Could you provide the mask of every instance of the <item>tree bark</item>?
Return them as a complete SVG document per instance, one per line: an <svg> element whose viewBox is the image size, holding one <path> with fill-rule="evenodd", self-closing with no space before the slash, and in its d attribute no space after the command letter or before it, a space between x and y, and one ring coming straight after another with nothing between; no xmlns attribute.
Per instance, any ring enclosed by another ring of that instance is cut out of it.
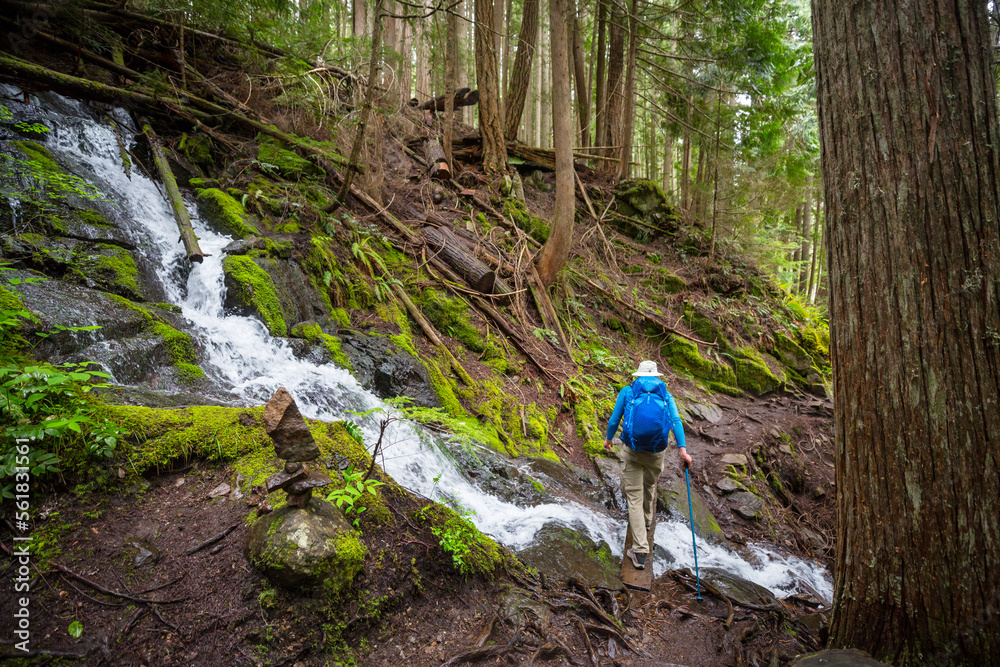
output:
<svg viewBox="0 0 1000 667"><path fill-rule="evenodd" d="M811 261L811 237L812 203L813 178L810 173L807 179L807 187L806 200L803 207L802 228L802 239L800 252L800 256L802 264L799 275L798 290L799 294L805 293L808 281L809 264Z"/></svg>
<svg viewBox="0 0 1000 667"><path fill-rule="evenodd" d="M637 8L638 0L632 0L628 18L628 42L626 64L626 74L624 86L624 124L617 168L617 176L619 180L631 178L632 148L634 141L635 120L636 66L636 54L638 37Z"/></svg>
<svg viewBox="0 0 1000 667"><path fill-rule="evenodd" d="M814 303L814 286L816 281L817 265L818 267L817 259L822 247L821 241L819 244L814 243L811 255L811 263L809 273L809 278L806 293L806 297L809 303ZM813 238L817 238L822 239L821 224L821 200L818 200L816 207L816 217L814 226L814 230L812 234Z"/></svg>
<svg viewBox="0 0 1000 667"><path fill-rule="evenodd" d="M458 65L458 30L456 13L461 11L461 1L447 14L446 23L447 27L445 63L445 84L444 103L443 136L443 150L449 170L454 174L453 149L454 107L455 90Z"/></svg>
<svg viewBox="0 0 1000 667"><path fill-rule="evenodd" d="M368 34L367 25L367 0L353 0L352 5L352 33L355 38L363 37Z"/></svg>
<svg viewBox="0 0 1000 667"><path fill-rule="evenodd" d="M794 217L794 226L796 238L800 235L801 231L802 211L802 205L798 204L795 210ZM793 278L798 275L798 264L801 260L801 240L797 243L796 243L792 257L792 261L795 262L795 266L793 270ZM792 282L794 283L794 278Z"/></svg>
<svg viewBox="0 0 1000 667"><path fill-rule="evenodd" d="M502 293L510 293L509 286L496 276L495 272L473 254L465 249L461 241L451 231L444 227L440 228L428 227L423 230L423 235L439 257L457 273L474 289L485 294Z"/></svg>
<svg viewBox="0 0 1000 667"><path fill-rule="evenodd" d="M424 155L429 174L432 179L445 181L449 181L452 176L447 157L439 142L434 139L429 139L425 143Z"/></svg>
<svg viewBox="0 0 1000 667"><path fill-rule="evenodd" d="M574 181L574 169L572 151L573 134L570 89L569 47L568 26L570 0L550 0L550 16L552 79L552 109L556 163L556 188L554 214L550 234L538 257L537 270L542 286L547 287L555 282L558 273L566 263L572 243L575 210Z"/></svg>
<svg viewBox="0 0 1000 667"><path fill-rule="evenodd" d="M690 214L691 199L690 196L690 170L692 153L691 144L691 140L692 134L690 128L690 123L685 123L683 131L683 137L681 175L681 207L686 213ZM690 109L693 104L693 97L687 109L687 114L689 120L690 118Z"/></svg>
<svg viewBox="0 0 1000 667"><path fill-rule="evenodd" d="M577 114L580 137L580 147L585 148L589 146L590 129L589 100L585 70L585 60L578 12L574 10L570 19L570 23L572 30L573 56L577 106Z"/></svg>
<svg viewBox="0 0 1000 667"><path fill-rule="evenodd" d="M538 30L538 0L524 0L522 22L517 47L517 52L510 78L510 84L506 91L504 111L504 135L507 140L512 141L516 140L529 87L530 77Z"/></svg>
<svg viewBox="0 0 1000 667"><path fill-rule="evenodd" d="M831 645L863 648L879 660L906 665L994 665L1000 652L1000 478L1000 223L1000 137L986 2L873 0L844 3L812 2L824 197L829 243L831 332L834 392L838 529Z"/></svg>
<svg viewBox="0 0 1000 667"><path fill-rule="evenodd" d="M607 146L606 133L606 107L607 103L606 96L606 76L607 0L597 0L597 16L598 30L596 60L595 89L595 116L596 120L595 137L595 146Z"/></svg>
<svg viewBox="0 0 1000 667"><path fill-rule="evenodd" d="M610 32L606 90L607 102L607 111L605 117L604 146L622 146L624 142L625 118L625 79L624 75L625 55L625 32L624 25L625 17L616 1L610 8ZM617 172L617 165L611 161L603 164L603 170L613 173ZM615 157L620 156L620 149L608 149L604 154Z"/></svg>
<svg viewBox="0 0 1000 667"><path fill-rule="evenodd" d="M674 194L673 161L673 150L674 138L668 130L665 137L664 148L663 179L663 189L673 203L673 198Z"/></svg>
<svg viewBox="0 0 1000 667"><path fill-rule="evenodd" d="M480 97L478 108L479 112L479 127L483 145L483 167L486 174L491 177L498 176L508 171L507 157L501 118L499 80L497 66L497 55L494 45L498 40L495 35L493 4L490 0L475 0L475 56L477 81Z"/></svg>

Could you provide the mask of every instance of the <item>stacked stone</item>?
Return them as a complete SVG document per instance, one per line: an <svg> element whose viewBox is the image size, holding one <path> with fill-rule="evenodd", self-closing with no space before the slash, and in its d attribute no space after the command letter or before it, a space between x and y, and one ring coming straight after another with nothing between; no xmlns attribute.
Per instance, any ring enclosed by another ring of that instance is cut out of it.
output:
<svg viewBox="0 0 1000 667"><path fill-rule="evenodd" d="M280 489L286 490L288 507L304 508L311 497L313 489L321 488L331 483L330 477L310 469L307 463L318 458L320 451L293 398L284 387L280 387L266 404L264 419L266 432L272 440L278 457L286 461L284 469L266 480L266 489L269 494Z"/></svg>

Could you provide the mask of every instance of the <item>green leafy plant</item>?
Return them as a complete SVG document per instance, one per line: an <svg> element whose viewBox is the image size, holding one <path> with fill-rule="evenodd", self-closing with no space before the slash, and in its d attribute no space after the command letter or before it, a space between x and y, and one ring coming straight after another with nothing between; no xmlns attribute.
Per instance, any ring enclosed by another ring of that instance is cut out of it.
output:
<svg viewBox="0 0 1000 667"><path fill-rule="evenodd" d="M14 126L18 131L27 133L44 134L49 133L50 129L43 124L39 123L18 122Z"/></svg>
<svg viewBox="0 0 1000 667"><path fill-rule="evenodd" d="M385 483L376 480L364 479L364 473L356 470L351 466L341 472L345 485L342 489L335 489L328 494L326 499L334 503L345 512L349 519L353 517L352 524L356 529L359 525L361 515L368 508L360 503L365 493L375 496L377 487L381 486Z"/></svg>
<svg viewBox="0 0 1000 667"><path fill-rule="evenodd" d="M537 339L544 341L548 341L554 345L558 345L558 338L555 331L545 328L534 328L533 333Z"/></svg>
<svg viewBox="0 0 1000 667"><path fill-rule="evenodd" d="M384 274L389 272L383 260L376 250L370 244L372 237L366 235L351 243L351 253L355 258L366 270L374 278L374 267L378 266Z"/></svg>
<svg viewBox="0 0 1000 667"><path fill-rule="evenodd" d="M68 627L67 631L70 636L74 638L78 638L82 636L83 632L83 625L78 621L72 621Z"/></svg>

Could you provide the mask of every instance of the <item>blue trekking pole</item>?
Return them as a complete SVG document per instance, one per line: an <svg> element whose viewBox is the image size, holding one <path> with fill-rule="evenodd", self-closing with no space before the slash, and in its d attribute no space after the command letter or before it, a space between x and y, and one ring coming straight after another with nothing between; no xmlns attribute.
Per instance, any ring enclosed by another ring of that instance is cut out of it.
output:
<svg viewBox="0 0 1000 667"><path fill-rule="evenodd" d="M685 465L685 474L686 478L689 503L689 512L691 524L692 536L696 574L697 590L697 600L702 600L700 592L700 576L698 568L697 555L697 550L693 517L693 507L690 483L689 468L686 462Z"/></svg>

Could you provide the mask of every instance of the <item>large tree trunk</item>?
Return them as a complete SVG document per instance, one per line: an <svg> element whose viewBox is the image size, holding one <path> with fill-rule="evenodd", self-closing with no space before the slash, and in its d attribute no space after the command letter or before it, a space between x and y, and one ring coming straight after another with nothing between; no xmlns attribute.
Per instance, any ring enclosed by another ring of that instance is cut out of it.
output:
<svg viewBox="0 0 1000 667"><path fill-rule="evenodd" d="M352 18L353 36L356 38L367 35L367 4L366 0L353 0L352 5Z"/></svg>
<svg viewBox="0 0 1000 667"><path fill-rule="evenodd" d="M996 89L985 2L866 0L847 3L814 1L812 6L826 214L829 238L831 336L834 373L838 532L831 645L863 648L877 659L903 665L995 665L1000 651L1000 364L1000 165Z"/></svg>
<svg viewBox="0 0 1000 667"><path fill-rule="evenodd" d="M610 36L608 69L606 89L607 103L607 112L605 118L606 127L604 133L606 145L616 147L604 152L612 157L619 154L624 141L626 103L625 98L626 93L624 72L625 58L625 31L624 27L625 17L618 4L614 2L610 9ZM619 166L614 162L605 162L602 169L615 174Z"/></svg>
<svg viewBox="0 0 1000 667"><path fill-rule="evenodd" d="M445 81L443 135L443 150L450 173L454 173L453 152L454 104L456 81L458 66L458 39L457 12L461 11L461 0L448 14L446 21L447 29L445 63Z"/></svg>
<svg viewBox="0 0 1000 667"><path fill-rule="evenodd" d="M482 139L484 172L489 176L495 176L505 173L508 167L506 149L501 118L499 81L495 45L498 41L495 32L493 4L490 0L475 0L475 52L477 83L480 94L479 108L479 128Z"/></svg>
<svg viewBox="0 0 1000 667"><path fill-rule="evenodd" d="M578 12L574 10L570 19L570 25L572 29L573 58L577 105L577 114L580 138L580 147L585 148L589 146L590 127L589 104L590 104L585 71L585 60Z"/></svg>
<svg viewBox="0 0 1000 667"><path fill-rule="evenodd" d="M507 140L514 141L517 136L529 87L530 77L538 29L538 0L524 0L521 29L518 40L517 51L510 79L510 85L506 91L504 111L505 113L504 134Z"/></svg>
<svg viewBox="0 0 1000 667"><path fill-rule="evenodd" d="M682 141L683 141L682 152L681 177L681 208L690 215L691 198L690 195L690 172L692 152L691 144L692 138L692 134L688 123L684 125ZM690 105L687 108L687 116L690 120ZM689 104L693 107L693 98Z"/></svg>
<svg viewBox="0 0 1000 667"><path fill-rule="evenodd" d="M673 149L674 139L668 130L665 137L664 148L663 179L663 188L665 193L671 198L671 202L675 201L673 198L674 194L673 163Z"/></svg>
<svg viewBox="0 0 1000 667"><path fill-rule="evenodd" d="M629 31L628 36L627 61L626 74L624 88L624 124L619 161L617 165L617 175L619 180L630 178L631 174L632 148L634 141L635 115L636 73L636 54L638 38L637 11L638 0L632 0L628 20Z"/></svg>
<svg viewBox="0 0 1000 667"><path fill-rule="evenodd" d="M575 178L572 152L573 132L570 88L569 45L568 25L570 0L549 0L550 8L552 87L552 109L556 166L556 189L554 214L550 234L537 259L537 271L542 284L546 287L555 282L558 273L566 263L572 243L575 208L575 198L574 194Z"/></svg>
<svg viewBox="0 0 1000 667"><path fill-rule="evenodd" d="M606 46L607 24L607 0L597 0L597 14L598 32L596 57L595 92L595 146L607 146L606 139ZM596 152L603 155L602 151Z"/></svg>

